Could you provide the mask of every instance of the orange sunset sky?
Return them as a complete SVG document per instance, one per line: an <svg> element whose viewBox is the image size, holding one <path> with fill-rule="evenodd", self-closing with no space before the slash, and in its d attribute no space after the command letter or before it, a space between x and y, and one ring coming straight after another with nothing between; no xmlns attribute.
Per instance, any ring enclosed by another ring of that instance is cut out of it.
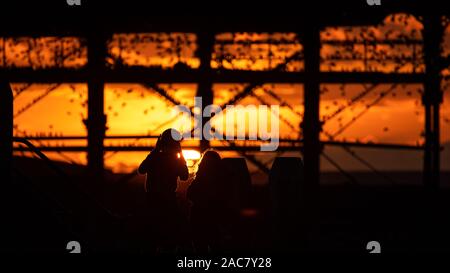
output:
<svg viewBox="0 0 450 273"><path fill-rule="evenodd" d="M383 92L389 90L389 94L347 129L337 136L337 140L417 145L423 143L424 113L421 101L422 84L400 84L394 87L389 84L378 84L367 96L324 124L322 139L328 139L326 133L333 134L362 111ZM87 117L87 84L32 84L14 83L14 116L15 135L86 135L86 130L82 120ZM105 84L105 112L107 116L107 135L156 135L177 122L165 123L173 118L173 106L153 91L139 84ZM195 35L167 34L160 35L152 34L122 34L114 36L109 45L110 55L128 65L134 65L171 67L179 61L193 67L198 67L199 63L195 55ZM239 49L236 45L216 46L215 58L219 55L219 49L234 55L234 59L214 59L211 64L212 68L262 70L274 68L285 57L301 49L300 43L275 46L262 43L265 39L296 40L296 35L291 33L265 34L242 33L238 34L225 33L216 36L216 40L250 41L259 42L248 48ZM17 41L2 37L0 50L5 56L0 65L37 66L53 65L52 52L59 47L63 53L74 47L81 48L74 58L65 59L60 65L71 67L84 66L86 53L75 38L58 43L49 37L31 42L25 38ZM280 122L280 137L297 139L300 133L298 129L303 111L303 86L299 84L267 84L254 91L254 96L249 96L238 103L243 105L280 104L270 93L274 93L291 107L280 106L280 113L284 120ZM420 31L422 26L419 20L411 16L397 15L387 17L381 25L372 27L332 28L322 30L321 40L396 39L400 35L406 35L411 39L421 39ZM350 99L366 88L371 88L371 84L329 84L321 86L320 116L324 118L337 109L348 104ZM365 155L382 169L405 169L420 170L422 152L365 151ZM369 69L389 73L395 69L396 63L387 61L370 61L366 66L360 61L322 61L321 71L349 71ZM140 152L121 152L105 154L107 167L117 172L127 172L134 169L146 155ZM197 84L161 84L174 98L188 106L193 105ZM444 99L441 109L441 143L450 149L450 91L443 81ZM244 84L214 84L214 104L223 104L244 88ZM376 59L379 54L410 56L414 53L411 48L400 46L393 48L380 45L365 54ZM83 153L48 154L55 159L85 164L87 156ZM423 72L423 64L406 63L397 70L402 73ZM154 143L149 140L132 140L106 141L105 144L141 144ZM447 27L443 47L443 56L450 55L450 27ZM323 45L320 56L335 55L339 48ZM57 142L53 141L35 144L85 145L86 141ZM304 69L302 61L293 61L285 69L296 71ZM442 169L450 170L450 158L446 149L443 153ZM396 156L407 159L393 164L387 159ZM343 165L348 169L361 169L354 163L348 162ZM267 50L278 58L273 59L261 58ZM356 46L352 49L353 54L362 54L363 48ZM339 152L330 148L330 153L339 157ZM323 170L334 170L324 162ZM147 42L134 43L136 37ZM448 69L443 71L443 75L450 74ZM106 60L111 66L116 64L110 60ZM170 41L157 42L158 38ZM26 92L19 91L26 86ZM232 156L236 154L223 153Z"/></svg>

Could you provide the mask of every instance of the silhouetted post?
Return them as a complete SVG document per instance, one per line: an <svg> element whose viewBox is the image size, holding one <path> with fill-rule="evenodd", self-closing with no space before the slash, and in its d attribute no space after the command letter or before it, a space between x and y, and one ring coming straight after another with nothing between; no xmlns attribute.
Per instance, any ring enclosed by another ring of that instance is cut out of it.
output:
<svg viewBox="0 0 450 273"><path fill-rule="evenodd" d="M8 82L1 81L0 84L0 173L8 183L11 179L11 174L13 151L13 96L11 88Z"/></svg>
<svg viewBox="0 0 450 273"><path fill-rule="evenodd" d="M308 188L315 188L319 185L320 157L321 150L319 138L319 134L321 130L321 123L319 119L320 87L319 77L320 69L320 32L317 26L312 25L303 32L304 61L305 73L306 75L304 83L304 106L305 108L304 117L302 125L304 141L303 156L305 168L305 183Z"/></svg>
<svg viewBox="0 0 450 273"><path fill-rule="evenodd" d="M305 184L303 163L301 158L289 157L277 157L272 166L269 176L269 182L271 201L271 222L273 226L274 243L278 250L285 251L294 251L298 250L300 239L304 234L303 229L308 222L301 210L305 195L304 188Z"/></svg>
<svg viewBox="0 0 450 273"><path fill-rule="evenodd" d="M197 96L202 98L202 112L205 107L209 105L213 104L213 98L212 83L209 75L211 72L211 59L215 40L214 33L206 32L202 32L197 34L197 55L200 60L200 64L199 71L202 76L200 82L198 83ZM200 148L202 152L209 148L210 144L208 140L202 139L200 142ZM203 116L202 121L203 125L211 119Z"/></svg>
<svg viewBox="0 0 450 273"><path fill-rule="evenodd" d="M243 208L248 205L249 200L251 191L251 179L249 171L246 162L244 158L224 158L222 160L225 171L225 174L230 191L228 200L230 200L233 205L234 209L239 210Z"/></svg>
<svg viewBox="0 0 450 273"><path fill-rule="evenodd" d="M245 158L226 158L222 159L224 171L224 175L226 180L226 186L225 191L227 212L225 213L224 218L229 226L234 247L240 249L244 248L249 245L247 240L249 239L249 232L253 232L246 229L246 219L242 215L243 209L248 208L250 204L252 187L250 174L246 162Z"/></svg>
<svg viewBox="0 0 450 273"><path fill-rule="evenodd" d="M106 52L106 37L100 32L93 32L88 34L88 71L89 75L88 84L88 117L86 122L88 134L88 153L87 157L88 161L88 167L92 175L99 177L102 175L104 168L104 140L106 128L106 116L104 113L104 76Z"/></svg>
<svg viewBox="0 0 450 273"><path fill-rule="evenodd" d="M423 39L424 43L424 54L426 69L426 75L424 87L424 92L422 100L425 107L425 144L424 167L424 183L426 187L435 189L439 187L440 173L440 105L442 101L442 92L440 87L441 81L440 70L441 72L441 54L440 45L443 38L444 29L441 23L440 16L432 15L424 15Z"/></svg>

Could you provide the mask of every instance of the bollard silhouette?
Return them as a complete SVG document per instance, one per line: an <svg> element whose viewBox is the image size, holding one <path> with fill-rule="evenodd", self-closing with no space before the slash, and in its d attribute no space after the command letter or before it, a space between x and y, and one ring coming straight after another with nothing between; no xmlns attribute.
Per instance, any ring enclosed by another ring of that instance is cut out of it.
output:
<svg viewBox="0 0 450 273"><path fill-rule="evenodd" d="M250 174L246 162L244 158L225 158L222 159L226 183L225 192L225 196L227 211L224 216L226 224L225 230L227 230L229 238L225 243L225 248L242 250L250 244L246 243L249 238L245 219L242 217L241 212L250 205L251 192L252 188Z"/></svg>
<svg viewBox="0 0 450 273"><path fill-rule="evenodd" d="M251 181L250 174L246 162L244 158L224 158L222 161L223 163L226 179L229 185L228 189L227 194L229 202L229 206L234 210L238 211L245 207L249 205L249 201L251 192Z"/></svg>
<svg viewBox="0 0 450 273"><path fill-rule="evenodd" d="M276 249L283 252L288 252L297 250L301 234L300 224L301 220L301 206L304 182L304 168L301 158L291 157L277 157L273 164L269 176L269 184L271 200L271 216L273 231L273 239Z"/></svg>

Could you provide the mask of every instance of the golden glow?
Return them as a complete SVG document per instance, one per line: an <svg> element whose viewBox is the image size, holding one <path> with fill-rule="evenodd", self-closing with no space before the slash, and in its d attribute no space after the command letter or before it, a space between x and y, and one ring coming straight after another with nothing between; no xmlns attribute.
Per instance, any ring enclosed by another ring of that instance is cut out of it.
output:
<svg viewBox="0 0 450 273"><path fill-rule="evenodd" d="M26 84L12 84L14 91L14 134L18 136L87 136L87 130L83 120L87 118L87 84L62 84L52 91L49 84L34 84L26 88L26 92L19 92ZM398 88L345 130L334 139L340 141L380 142L406 144L423 144L424 114L419 92L424 86L409 84ZM167 128L176 128L177 124L191 125L191 120L174 119L170 112L174 106L154 91L139 84L105 84L105 113L107 117L107 135L158 135ZM191 68L198 68L199 61L195 54L196 34L165 33L145 34L115 34L109 45L111 55L128 65L173 67L181 62ZM221 33L216 36L217 41L240 42L249 41L251 47L246 44L223 44L223 51L234 58L213 58L211 64L212 68L255 70L266 70L278 65L285 58L303 49L295 33ZM11 66L41 68L57 66L79 68L87 64L87 49L78 38L63 37L63 51L73 48L82 48L81 52L59 64L53 58L59 50L61 40L50 37L15 39L0 37L0 54L6 55L0 61L0 66ZM380 93L388 89L390 85L382 84L356 103L349 105L349 99L357 97L368 85L350 84L343 86L335 84L321 84L320 113L322 119L342 109L339 115L324 124L321 139L328 140L326 133L336 133L356 116L364 112L368 104L378 98ZM300 126L303 120L303 84L265 84L253 91L253 95L241 99L238 105L280 105L280 115L284 120L280 122L280 138L295 139L301 137ZM413 18L401 14L387 17L382 25L369 27L374 36L364 38L365 26L326 28L321 32L321 41L365 40L404 37L421 40L421 22ZM113 171L123 173L132 172L146 156L146 152L106 152L105 165ZM170 84L158 84L179 103L192 108L198 87L196 83ZM214 84L214 104L222 105L244 90L245 84ZM321 63L321 71L353 71L366 69L366 64L360 60L333 60ZM450 143L450 94L448 86L444 94L444 101L441 107L441 142ZM412 58L413 48L402 45L391 46L380 44L367 52L370 59L384 52L391 57L401 55ZM325 57L340 53L342 58L352 54L363 55L366 46L356 44L351 50L344 46L323 43L320 56ZM244 112L234 110L216 116L211 121L215 127L227 117L233 117L233 128L243 122L249 129L251 122ZM69 161L86 165L86 153L65 152L61 153L47 152L48 156L55 160ZM154 147L156 139L123 140L106 139L105 146L139 146ZM87 146L87 140L33 141L38 146ZM368 66L380 72L392 73L394 60L369 61ZM197 150L182 150L187 165L193 169L201 156ZM446 30L443 46L444 57L450 55L450 25ZM303 60L292 60L285 71L303 71ZM397 72L412 72L412 63L407 63ZM288 41L288 44L268 44L272 40ZM291 107L284 105L268 92L274 93ZM183 145L194 147L199 143L183 141ZM416 72L423 72L423 63L418 62ZM221 54L220 47L215 47L213 55ZM444 69L442 75L450 75L450 69ZM180 47L181 52L169 50ZM34 49L29 46L34 44L38 45Z"/></svg>
<svg viewBox="0 0 450 273"><path fill-rule="evenodd" d="M182 150L183 157L185 158L187 167L189 168L189 172L193 173L194 171L195 173L195 165L201 157L201 153L199 151L191 149L184 149L186 150Z"/></svg>
<svg viewBox="0 0 450 273"><path fill-rule="evenodd" d="M47 84L34 84L14 99L15 116L14 121L16 136L61 135L87 136L86 129L83 121L87 116L87 86L83 84L63 84L40 101L22 113L20 112L37 97L42 96L51 85ZM423 138L420 134L424 127L423 108L418 91L422 86L409 84L403 87L399 86L396 90L396 96L386 96L382 103L373 107L359 120L353 124L336 139L341 141L381 142L407 144L422 144ZM107 135L159 135L165 128L175 127L177 120L172 121L171 111L172 106L156 95L138 85L122 84L107 84L105 88L105 112L108 116ZM360 84L349 84L342 89L340 84L328 84L320 87L329 91L321 95L320 112L322 119L348 104L348 99L357 96L365 87ZM301 116L295 113L303 113L303 85L279 84L275 85L267 84L262 87L273 90L293 107L294 111L282 106L279 113L294 127L298 128L302 120ZM391 86L382 84L364 98L364 103L360 101L342 112L338 117L326 122L322 136L323 141L328 139L324 132L336 133L342 125L347 124L356 115L364 111L366 104L376 99L382 91L386 90ZM105 165L114 172L121 173L133 172L146 156L146 152L108 152L105 156ZM171 86L163 86L178 100L192 107L197 86L193 84L175 84ZM222 105L243 89L243 85L231 84L214 84L214 104ZM450 122L446 121L450 114L450 91L444 93L444 101L441 108L442 122L441 139L443 143L450 142ZM61 154L48 152L47 154L51 159L65 161L70 160L79 164L86 164L86 153L65 153ZM107 139L105 145L138 145L154 147L156 139L127 140L122 141ZM87 146L86 140L77 140L69 141L60 140L56 141L35 141L35 145L78 146ZM285 138L295 138L299 133L290 127L284 122L280 122L280 137ZM193 168L200 157L199 152L190 150L183 153L188 167ZM247 97L240 101L240 105L259 104L261 103L252 97ZM279 103L264 93L259 95L268 103ZM183 145L196 146L196 141L183 141ZM222 121L221 114L213 119L213 124ZM13 84L15 91L25 84ZM236 117L235 122L243 120L237 118L241 113L232 112ZM18 151L15 155L22 155ZM259 94L259 89L254 92ZM345 97L340 93L345 92ZM190 159L193 154L194 159Z"/></svg>
<svg viewBox="0 0 450 273"><path fill-rule="evenodd" d="M199 160L201 156L200 152L199 152L195 150L188 149L186 150L182 150L183 157L187 160Z"/></svg>

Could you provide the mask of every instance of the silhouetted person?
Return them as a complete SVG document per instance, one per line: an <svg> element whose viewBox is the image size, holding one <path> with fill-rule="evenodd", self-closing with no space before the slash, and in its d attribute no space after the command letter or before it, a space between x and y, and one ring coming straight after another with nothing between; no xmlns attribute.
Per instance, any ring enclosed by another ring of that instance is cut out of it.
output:
<svg viewBox="0 0 450 273"><path fill-rule="evenodd" d="M217 249L220 243L221 237L220 233L221 223L225 213L225 202L224 189L226 180L223 176L223 167L220 155L214 151L206 151L202 157L198 167L195 178L188 189L187 194L188 199L192 201L193 205L191 209L191 221L195 247L198 252L206 252Z"/></svg>
<svg viewBox="0 0 450 273"><path fill-rule="evenodd" d="M151 228L149 231L151 236L158 247L174 247L179 238L180 234L181 215L177 207L176 192L178 178L185 181L188 177L188 170L185 159L183 157L180 142L174 139L172 135L180 135L175 129L168 129L162 133L157 142L155 148L139 166L139 173L148 175L145 186L149 211L151 219Z"/></svg>

